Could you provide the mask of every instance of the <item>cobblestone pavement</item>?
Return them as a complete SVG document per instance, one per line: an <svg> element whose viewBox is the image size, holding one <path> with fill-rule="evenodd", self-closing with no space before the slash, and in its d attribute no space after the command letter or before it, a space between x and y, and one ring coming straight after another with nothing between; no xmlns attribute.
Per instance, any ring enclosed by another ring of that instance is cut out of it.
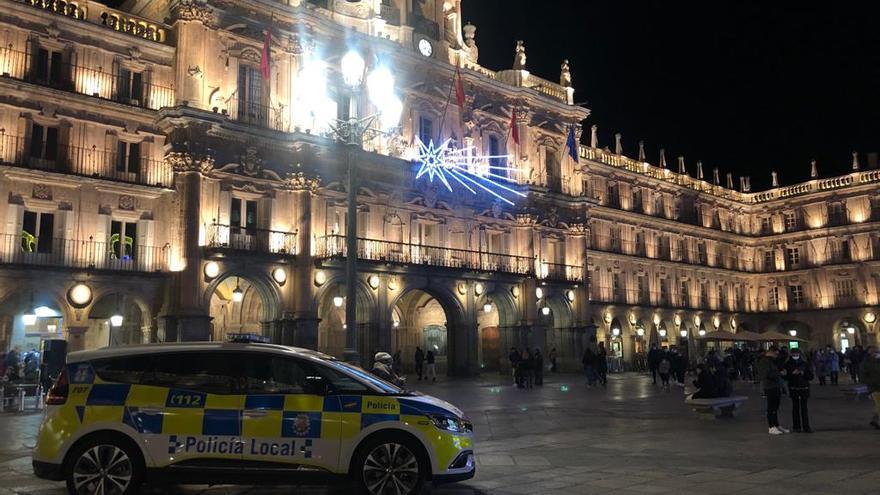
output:
<svg viewBox="0 0 880 495"><path fill-rule="evenodd" d="M814 434L794 434L776 437L767 435L760 391L750 384L736 383L736 393L750 396L744 411L734 419L700 419L685 407L681 390L659 391L645 375L625 374L611 376L607 388L588 389L576 375L551 375L544 386L529 390L517 390L503 377L495 375L472 380L448 380L413 388L450 400L466 411L474 422L477 438L477 476L468 482L435 488L433 494L662 494L820 494L843 493L850 495L880 492L880 434L867 425L872 409L871 402L845 399L837 387L814 387L810 405ZM0 494L56 495L64 493L62 485L35 479L31 473L29 452L40 417L35 414L0 414ZM214 487L160 487L144 490L150 494L242 494L332 493L324 487ZM790 402L784 400L781 412L784 426L790 417Z"/></svg>

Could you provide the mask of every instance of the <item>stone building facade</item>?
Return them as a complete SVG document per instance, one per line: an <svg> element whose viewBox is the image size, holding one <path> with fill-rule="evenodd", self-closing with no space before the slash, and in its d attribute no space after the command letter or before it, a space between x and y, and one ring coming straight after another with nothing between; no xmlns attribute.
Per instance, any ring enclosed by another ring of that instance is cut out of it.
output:
<svg viewBox="0 0 880 495"><path fill-rule="evenodd" d="M0 173L0 236L0 350L36 347L43 338L65 338L72 350L152 341L221 340L234 333L258 333L273 340L341 355L346 343L345 284L357 284L357 347L363 357L377 350L401 350L406 363L416 346L435 350L444 370L460 375L503 369L510 346L557 348L562 366L576 369L587 338L595 334L628 362L651 341L678 344L682 330L693 347L701 329L796 330L801 338L840 346L872 341L880 245L873 223L880 218L880 172L855 170L851 175L757 193L741 191L629 158L598 145L578 146L576 161L565 144L571 130L578 140L589 110L576 105L567 61L557 83L530 74L524 44L517 42L512 69L496 71L480 66L475 25L461 25L461 0L290 0L286 2L207 0L128 0L118 9L76 0L0 0ZM380 133L376 120L356 157L358 280L345 279L349 149L334 138L335 120L380 113L365 92L351 92L342 81L340 59L350 49L363 54L369 70L390 67L404 109L397 125ZM443 143L465 151L478 183L501 161L503 189L446 185L417 174L418 141ZM459 76L464 102L454 96Z"/></svg>

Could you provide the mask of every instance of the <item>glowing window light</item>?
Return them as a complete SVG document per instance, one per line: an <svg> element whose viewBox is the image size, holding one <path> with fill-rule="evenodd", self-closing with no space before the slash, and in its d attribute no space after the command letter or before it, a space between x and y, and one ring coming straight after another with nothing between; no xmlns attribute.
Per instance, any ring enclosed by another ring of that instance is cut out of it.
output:
<svg viewBox="0 0 880 495"><path fill-rule="evenodd" d="M451 138L436 147L432 139L427 145L416 135L416 141L419 149L417 161L419 165L419 169L416 175L416 179L426 176L432 183L436 178L451 192L453 192L452 184L457 184L476 196L478 190L486 192L510 205L514 204L504 193L509 193L523 198L527 195L502 183L510 183L515 182L507 176L521 171L514 167L490 165L493 161L498 160L508 163L510 157L506 155L477 155L473 146L457 150L450 147ZM486 174L475 174L475 163L481 163L489 161Z"/></svg>
<svg viewBox="0 0 880 495"><path fill-rule="evenodd" d="M36 324L37 319L37 315L31 310L30 310L22 315L22 320L25 326L32 326Z"/></svg>

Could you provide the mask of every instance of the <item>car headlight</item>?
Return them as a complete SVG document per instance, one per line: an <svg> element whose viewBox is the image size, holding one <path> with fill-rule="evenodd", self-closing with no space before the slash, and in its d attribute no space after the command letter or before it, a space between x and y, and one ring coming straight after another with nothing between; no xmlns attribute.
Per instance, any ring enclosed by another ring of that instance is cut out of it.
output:
<svg viewBox="0 0 880 495"><path fill-rule="evenodd" d="M456 433L465 433L473 430L472 424L466 420L452 416L442 415L429 415L429 417L437 428Z"/></svg>

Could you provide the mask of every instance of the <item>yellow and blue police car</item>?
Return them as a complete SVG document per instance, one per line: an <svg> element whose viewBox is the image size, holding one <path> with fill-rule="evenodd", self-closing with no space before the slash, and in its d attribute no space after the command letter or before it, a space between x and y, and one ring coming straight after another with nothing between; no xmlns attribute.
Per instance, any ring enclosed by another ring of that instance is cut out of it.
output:
<svg viewBox="0 0 880 495"><path fill-rule="evenodd" d="M472 425L457 407L435 398L405 391L362 370L313 351L267 344L196 343L141 345L70 353L66 366L47 395L47 407L33 454L33 470L38 477L66 482L71 494L133 494L144 480L180 483L237 483L274 482L288 484L314 482L329 477L346 478L362 492L376 495L419 493L427 482L440 483L470 479L475 473Z"/></svg>

